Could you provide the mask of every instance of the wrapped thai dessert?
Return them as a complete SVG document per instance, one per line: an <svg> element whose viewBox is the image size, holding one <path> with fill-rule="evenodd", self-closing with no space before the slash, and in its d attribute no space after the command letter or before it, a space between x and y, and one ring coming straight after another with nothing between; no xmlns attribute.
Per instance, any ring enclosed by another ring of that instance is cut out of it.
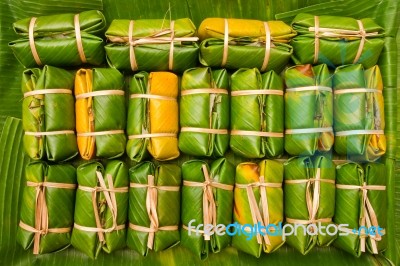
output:
<svg viewBox="0 0 400 266"><path fill-rule="evenodd" d="M185 71L182 77L181 86L180 109L180 120L179 149L184 153L195 156L218 157L222 157L225 153L229 144L229 137L228 133L229 123L229 97L228 93L229 83L229 75L225 69L213 70L210 68L193 68Z"/></svg>
<svg viewBox="0 0 400 266"><path fill-rule="evenodd" d="M9 46L20 63L26 67L33 67L46 65L59 66L75 66L83 64L99 65L104 62L104 42L100 35L104 32L106 24L103 14L100 11L93 10L75 14L62 14L22 19L13 24L14 31L23 37L15 41L10 42Z"/></svg>
<svg viewBox="0 0 400 266"><path fill-rule="evenodd" d="M231 237L226 232L228 225L232 223L233 195L235 167L224 158L213 161L209 166L205 161L199 160L186 161L182 166L183 183L182 192L182 210L181 219L182 223L181 236L181 245L189 249L201 259L207 258L209 253L217 253L229 245L231 241ZM208 228L212 226L212 231ZM220 233L215 232L219 229Z"/></svg>
<svg viewBox="0 0 400 266"><path fill-rule="evenodd" d="M127 246L140 254L146 256L152 250L156 252L170 248L176 245L180 242L179 224L180 218L180 200L181 170L179 166L172 164L161 164L157 166L150 162L143 162L130 169L129 174L130 178L129 201L129 226L127 234Z"/></svg>
<svg viewBox="0 0 400 266"><path fill-rule="evenodd" d="M71 244L71 235L74 219L74 213L76 181L76 169L72 166L67 164L53 165L38 161L29 163L25 169L26 184L23 191L19 225L16 238L17 241L25 250L33 247L33 254L44 254L64 250Z"/></svg>
<svg viewBox="0 0 400 266"><path fill-rule="evenodd" d="M265 22L257 20L224 18L206 18L201 24L198 31L198 36L202 42L200 46L200 63L205 66L227 68L231 69L248 68L256 68L262 72L273 70L278 73L282 71L288 62L292 54L292 47L288 44L292 38L296 35L292 28L281 21L271 21Z"/></svg>
<svg viewBox="0 0 400 266"><path fill-rule="evenodd" d="M387 244L386 230L387 220L386 168L384 164L376 163L368 163L362 166L353 162L349 162L337 166L336 171L337 180L336 189L336 204L334 222L339 225L339 233L337 239L334 243L335 246L355 256L359 257L362 253L367 251L373 254L377 254L385 251Z"/></svg>
<svg viewBox="0 0 400 266"><path fill-rule="evenodd" d="M299 155L306 156L313 155L317 152L325 152L331 150L334 140L333 127L333 109L332 80L331 75L326 64L313 66L309 65L299 65L287 68L284 74L284 79L286 84L285 99L285 151L291 155Z"/></svg>
<svg viewBox="0 0 400 266"><path fill-rule="evenodd" d="M375 161L385 154L386 150L386 138L384 134L385 124L385 120L382 77L379 67L375 66L365 70L361 64L338 67L333 77L334 99L334 119L335 141L334 150L341 155L346 155L352 159L366 161Z"/></svg>
<svg viewBox="0 0 400 266"><path fill-rule="evenodd" d="M317 16L301 13L296 16L291 24L293 29L299 34L289 42L292 45L294 53L292 58L296 64L326 64L332 67L347 64L355 64L360 63L367 68L374 66L378 60L384 44L384 30L370 18L366 18L358 20L349 17L327 16Z"/></svg>
<svg viewBox="0 0 400 266"><path fill-rule="evenodd" d="M293 226L295 233L290 235L286 236L286 243L293 247L304 255L310 252L315 245L320 246L329 246L336 238L335 230L329 228L336 226L332 221L335 209L335 166L331 160L323 156L317 156L313 158L309 157L294 157L288 160L284 165L285 179L284 183L285 199L285 217L286 223ZM297 225L301 225L296 228Z"/></svg>
<svg viewBox="0 0 400 266"><path fill-rule="evenodd" d="M22 105L22 119L24 131L24 147L25 151L30 158L34 160L64 161L72 158L78 154L78 149L75 132L75 119L73 90L74 82L74 74L68 71L58 68L50 66L46 66L41 69L35 68L24 70L22 77L22 91L24 98Z"/></svg>
<svg viewBox="0 0 400 266"><path fill-rule="evenodd" d="M248 162L242 163L237 166L236 171L234 197L234 222L239 228L232 229L237 232L232 238L232 245L239 250L259 258L262 252L271 253L275 251L284 244L284 240L280 231L280 225L282 225L284 217L282 181L283 183L283 167L282 163L272 160L263 160L259 164ZM250 227L243 225L252 225Z"/></svg>
<svg viewBox="0 0 400 266"><path fill-rule="evenodd" d="M198 58L198 52L199 48L197 43L198 37L195 37L196 28L189 18L176 19L178 20L158 19L145 19L135 20L117 19L112 21L110 26L106 32L106 36L109 42L105 47L107 57L107 61L110 66L121 70L142 71L171 71L181 73L187 69L196 66Z"/></svg>
<svg viewBox="0 0 400 266"><path fill-rule="evenodd" d="M141 72L133 75L129 89L130 95L129 97L127 130L128 138L126 149L129 158L134 161L138 162L148 157L149 153L156 160L162 161L175 159L179 156L178 141L177 135L179 130L178 105L177 97L178 95L178 78L175 74L168 72Z"/></svg>
<svg viewBox="0 0 400 266"><path fill-rule="evenodd" d="M75 84L77 141L80 155L83 159L88 160L96 157L109 159L118 157L124 154L126 142L125 130L126 120L124 81L123 75L119 71L114 69L98 68L92 69L81 69L76 73Z"/></svg>
<svg viewBox="0 0 400 266"><path fill-rule="evenodd" d="M270 158L279 157L283 152L284 109L283 94L283 83L282 79L279 75L272 71L262 74L258 70L254 68L252 69L240 69L233 74L231 78L231 128L230 147L234 153L246 158L262 158L266 157Z"/></svg>
<svg viewBox="0 0 400 266"><path fill-rule="evenodd" d="M78 188L76 193L76 197L74 221L71 243L75 248L81 251L91 258L96 258L102 250L108 253L126 247L126 225L128 216L128 189L129 183L127 166L121 161L113 160L103 166L100 162L93 161L80 165L77 169Z"/></svg>

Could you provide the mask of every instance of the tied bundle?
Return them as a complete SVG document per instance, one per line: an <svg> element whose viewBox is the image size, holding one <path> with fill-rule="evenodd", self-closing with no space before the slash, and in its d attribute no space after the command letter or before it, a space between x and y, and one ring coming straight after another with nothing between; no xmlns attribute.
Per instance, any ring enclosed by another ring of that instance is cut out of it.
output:
<svg viewBox="0 0 400 266"><path fill-rule="evenodd" d="M154 19L130 20L113 20L106 33L106 37L111 43L105 46L108 64L112 67L123 70L139 71L165 71L167 70L181 73L187 69L196 66L198 55L198 47L197 43L198 38L194 36L196 29L191 20L187 18L177 19L178 20Z"/></svg>
<svg viewBox="0 0 400 266"><path fill-rule="evenodd" d="M199 37L202 42L200 46L200 63L205 66L227 68L231 69L246 68L256 68L262 72L273 70L277 72L281 72L289 60L292 53L292 47L287 44L296 34L291 27L280 21L270 21L266 22L255 20L235 19L213 18L207 18L201 23L198 33Z"/></svg>
<svg viewBox="0 0 400 266"><path fill-rule="evenodd" d="M383 82L379 67L375 66L365 70L361 64L338 67L333 77L334 89L334 119L335 141L334 150L341 155L346 155L354 160L374 161L380 158L386 151L386 138L384 134L385 124L384 102L383 95Z"/></svg>
<svg viewBox="0 0 400 266"><path fill-rule="evenodd" d="M212 70L209 68L193 68L185 71L182 78L181 88L180 109L180 124L181 128L179 136L179 149L187 154L196 156L219 157L223 156L228 148L229 140L228 130L229 124L229 97L228 93L229 83L229 77L227 71L223 69L219 70Z"/></svg>
<svg viewBox="0 0 400 266"><path fill-rule="evenodd" d="M247 158L279 157L283 152L283 120L284 114L283 109L284 105L283 100L283 82L280 76L273 71L262 74L256 69L240 69L233 74L231 78L231 128L230 147L234 153Z"/></svg>
<svg viewBox="0 0 400 266"><path fill-rule="evenodd" d="M348 227L339 227L339 233L334 245L339 248L358 257L364 252L368 251L373 254L377 254L384 251L387 246L387 239L385 230L387 222L386 168L384 164L376 163L368 163L363 166L353 162L348 162L337 166L336 171L337 180L336 187L336 205L334 221L338 225L347 223Z"/></svg>
<svg viewBox="0 0 400 266"><path fill-rule="evenodd" d="M59 251L65 249L70 245L73 222L76 181L76 169L70 165L48 165L43 162L32 162L26 166L25 172L26 180L22 198L23 202L20 212L20 220L16 238L18 242L25 250L33 246L33 254L41 254Z"/></svg>
<svg viewBox="0 0 400 266"><path fill-rule="evenodd" d="M234 230L241 230L240 235L238 231L232 238L232 245L239 250L259 258L262 252L271 253L275 251L285 243L279 232L279 226L283 221L283 192L282 188L283 176L283 167L282 163L271 160L262 160L259 164L247 162L239 164L236 169L236 181L234 193L234 220L237 224L242 225L250 224L253 227L243 227ZM245 230L247 234L243 232Z"/></svg>
<svg viewBox="0 0 400 266"><path fill-rule="evenodd" d="M77 141L80 154L83 159L88 160L96 157L109 159L118 157L124 154L126 142L126 137L124 132L126 123L124 88L123 89L124 80L123 76L118 70L101 68L96 68L92 69L81 69L76 73L75 84Z"/></svg>
<svg viewBox="0 0 400 266"><path fill-rule="evenodd" d="M78 188L76 195L74 226L72 234L71 243L74 247L92 258L96 258L102 249L109 254L114 251L125 247L127 214L128 208L128 171L126 166L122 161L110 161L104 166L98 162L91 162L81 165L77 169Z"/></svg>
<svg viewBox="0 0 400 266"><path fill-rule="evenodd" d="M42 66L46 64L56 66L75 66L85 64L99 65L103 63L104 59L104 43L101 37L94 36L100 34L104 31L106 23L103 14L99 11L92 10L83 12L79 14L65 14L28 18L17 21L13 24L14 32L25 37L9 43L9 46L20 63L26 67Z"/></svg>
<svg viewBox="0 0 400 266"><path fill-rule="evenodd" d="M133 76L130 86L130 94L128 112L128 120L127 127L128 141L126 149L129 159L140 162L150 154L156 159L162 161L176 159L179 155L178 144L178 140L177 136L179 128L178 123L178 103L177 99L178 93L178 78L175 74L168 72L153 72L149 73L141 72Z"/></svg>
<svg viewBox="0 0 400 266"><path fill-rule="evenodd" d="M285 207L286 223L292 224L295 233L286 237L286 242L304 255L309 253L315 245L322 246L329 246L336 238L336 233L329 228L334 226L332 219L334 215L335 207L335 166L331 160L322 156L318 156L313 159L309 157L295 157L288 160L284 166L285 178L284 185L285 195ZM301 225L305 227L295 227Z"/></svg>
<svg viewBox="0 0 400 266"><path fill-rule="evenodd" d="M332 147L334 140L333 127L333 110L332 79L327 66L323 64L318 66L304 65L293 66L287 69L284 74L286 83L285 100L285 150L291 155L313 155L317 152L322 152L329 151Z"/></svg>
<svg viewBox="0 0 400 266"><path fill-rule="evenodd" d="M151 162L143 162L130 169L129 173L130 177L129 201L129 226L127 236L127 246L145 256L152 250L156 252L171 248L180 242L179 224L180 212L180 198L181 170L177 165L169 164L164 164L156 166Z"/></svg>
<svg viewBox="0 0 400 266"><path fill-rule="evenodd" d="M315 16L308 14L298 14L294 19L292 23L293 29L299 34L290 42L294 50L293 59L296 64L319 64L323 63L332 66L338 66L346 64L353 64L360 63L367 68L374 66L377 62L384 45L384 30L371 19L367 18L359 20L347 17L327 16Z"/></svg>
<svg viewBox="0 0 400 266"><path fill-rule="evenodd" d="M208 256L209 252L218 253L230 244L231 238L225 231L227 226L232 222L232 217L234 178L234 166L225 159L221 158L211 163L211 170L206 162L199 160L186 161L182 166L183 179L182 198L182 211L181 218L182 222L181 237L182 245L190 250L200 258L205 260ZM217 229L224 233L223 235L217 234ZM221 231L220 225L224 225ZM209 230L210 225L214 227Z"/></svg>
<svg viewBox="0 0 400 266"><path fill-rule="evenodd" d="M42 69L35 68L24 70L22 77L22 91L24 95L24 99L22 105L24 136L23 140L25 151L30 158L35 160L46 159L50 161L62 161L70 159L77 155L78 150L75 133L75 119L73 91L74 79L74 75L68 71L54 67L46 66Z"/></svg>

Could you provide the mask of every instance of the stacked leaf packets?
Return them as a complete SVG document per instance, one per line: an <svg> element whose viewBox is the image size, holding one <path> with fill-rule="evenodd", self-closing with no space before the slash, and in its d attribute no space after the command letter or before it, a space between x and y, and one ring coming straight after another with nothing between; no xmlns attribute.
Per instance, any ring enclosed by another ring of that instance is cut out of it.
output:
<svg viewBox="0 0 400 266"><path fill-rule="evenodd" d="M163 164L156 166L151 162L143 162L130 169L129 174L130 178L129 201L129 225L127 237L127 246L143 255L147 255L149 250L160 251L176 246L180 241L179 225L180 215L180 206L181 172L180 168L176 165L170 164Z"/></svg>
<svg viewBox="0 0 400 266"><path fill-rule="evenodd" d="M212 70L209 68L193 68L185 71L182 77L181 86L180 111L180 120L179 149L185 153L196 156L220 157L224 155L228 147L229 141L228 129L229 125L229 97L228 93L229 83L229 77L226 69L216 70Z"/></svg>
<svg viewBox="0 0 400 266"><path fill-rule="evenodd" d="M243 68L256 68L263 72L273 70L280 72L288 62L292 53L292 47L287 44L296 35L292 28L281 21L272 21L266 22L255 20L212 18L206 18L201 24L198 31L199 38L202 42L200 46L200 63L206 66L234 69Z"/></svg>
<svg viewBox="0 0 400 266"><path fill-rule="evenodd" d="M128 157L132 160L139 162L150 155L156 159L161 161L174 159L179 156L178 144L178 140L177 136L179 128L178 123L178 103L177 99L178 93L178 78L175 74L168 72L139 72L133 76L129 87L130 95L128 109L128 118L127 128L128 140L126 149Z"/></svg>
<svg viewBox="0 0 400 266"><path fill-rule="evenodd" d="M20 63L26 67L42 66L46 64L56 66L76 66L86 63L94 65L101 65L104 61L104 42L102 38L95 36L102 34L106 26L105 19L102 12L93 10L83 12L79 14L63 14L39 17L26 18L18 21L13 24L15 32L24 37L15 41L9 43L9 46Z"/></svg>
<svg viewBox="0 0 400 266"><path fill-rule="evenodd" d="M65 70L50 66L46 66L42 69L36 68L24 70L22 77L22 91L24 95L24 99L22 105L24 136L24 145L25 151L30 158L35 160L44 159L51 161L62 161L70 159L77 155L78 150L75 132L75 119L73 91L74 77L72 73Z"/></svg>
<svg viewBox="0 0 400 266"><path fill-rule="evenodd" d="M132 20L113 20L106 33L106 37L111 43L105 46L108 64L112 67L123 70L128 70L135 71L139 70L144 71L164 71L168 70L181 73L187 69L196 66L198 54L198 44L195 42L199 39L194 36L196 29L191 20L187 18L177 19L178 20L154 19Z"/></svg>
<svg viewBox="0 0 400 266"><path fill-rule="evenodd" d="M384 44L384 33L383 28L376 24L372 19L368 18L358 20L348 17L326 16L316 16L308 14L298 14L294 19L292 23L292 27L298 34L290 43L293 47L294 52L293 59L296 64L319 64L323 63L332 66L361 63L364 67L369 68L375 65L378 60Z"/></svg>

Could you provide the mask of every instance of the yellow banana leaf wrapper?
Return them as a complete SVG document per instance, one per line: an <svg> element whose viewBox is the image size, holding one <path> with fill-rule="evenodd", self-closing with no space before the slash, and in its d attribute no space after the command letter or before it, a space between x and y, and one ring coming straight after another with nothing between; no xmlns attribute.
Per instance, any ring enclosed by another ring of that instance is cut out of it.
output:
<svg viewBox="0 0 400 266"><path fill-rule="evenodd" d="M284 188L285 194L285 209L286 223L291 225L292 229L284 229L293 234L286 236L286 242L304 255L309 253L315 245L322 246L329 246L336 238L336 234L335 230L330 228L335 226L332 220L335 209L335 167L332 161L326 157L322 156L317 156L313 158L309 157L295 157L288 160L284 165L285 179L285 184Z"/></svg>
<svg viewBox="0 0 400 266"><path fill-rule="evenodd" d="M23 190L22 201L22 205L20 211L20 220L16 238L17 241L25 250L33 246L33 254L41 254L54 252L64 250L70 245L72 228L74 219L74 212L76 181L76 171L74 167L68 164L52 165L38 161L32 162L26 166L25 170L26 184Z"/></svg>
<svg viewBox="0 0 400 266"><path fill-rule="evenodd" d="M163 161L175 159L179 156L178 141L177 135L179 130L178 121L178 103L177 99L178 93L178 78L175 74L168 72L141 72L134 75L130 84L130 96L128 108L128 119L127 128L128 140L126 150L129 158L134 161L140 161L148 157L149 154L157 160Z"/></svg>
<svg viewBox="0 0 400 266"><path fill-rule="evenodd" d="M10 42L9 46L20 63L26 67L32 67L41 66L46 64L56 66L75 66L87 63L94 65L101 65L104 61L104 41L98 36L104 31L106 24L104 16L100 11L93 10L83 12L79 14L64 14L27 18L18 21L13 24L14 31L18 34L23 36L23 38Z"/></svg>
<svg viewBox="0 0 400 266"><path fill-rule="evenodd" d="M259 258L262 252L271 253L275 251L284 244L281 231L281 227L283 220L283 192L282 188L283 176L283 166L281 162L270 160L263 160L259 164L247 162L239 164L236 169L234 197L234 211L233 218L236 226L233 230L232 245L239 250Z"/></svg>
<svg viewBox="0 0 400 266"><path fill-rule="evenodd" d="M233 195L235 168L225 158L221 158L212 162L210 166L204 161L198 160L185 161L182 166L183 181L182 196L182 209L181 218L182 222L181 237L181 244L202 259L206 259L209 253L218 253L230 244L231 240L231 236L227 233L227 227L232 223ZM213 225L213 231L208 228Z"/></svg>
<svg viewBox="0 0 400 266"><path fill-rule="evenodd" d="M230 147L234 153L246 158L267 158L279 157L283 152L284 109L283 90L283 82L281 77L273 71L262 74L256 68L251 69L240 69L233 74L231 78L231 128Z"/></svg>
<svg viewBox="0 0 400 266"><path fill-rule="evenodd" d="M354 160L375 161L385 154L386 150L386 138L384 134L385 124L384 102L383 95L383 83L381 73L379 67L375 66L365 70L361 64L338 67L336 70L333 78L334 88L334 119L335 141L334 150L341 155L346 155Z"/></svg>
<svg viewBox="0 0 400 266"><path fill-rule="evenodd" d="M228 148L229 140L228 130L229 126L229 97L228 93L229 83L229 75L225 69L215 70L208 68L193 68L185 71L182 77L181 86L180 109L180 120L179 149L183 152L187 154L196 156L219 157L223 156Z"/></svg>
<svg viewBox="0 0 400 266"><path fill-rule="evenodd" d="M110 43L105 46L105 50L107 55L107 61L110 66L121 70L140 71L164 71L168 70L181 73L187 69L196 66L197 62L199 48L197 43L198 37L195 37L196 28L189 18L184 18L171 21L164 19L119 20L113 20L105 35Z"/></svg>
<svg viewBox="0 0 400 266"><path fill-rule="evenodd" d="M24 70L22 77L22 91L24 95L24 99L22 105L24 136L24 147L25 151L30 158L34 160L46 159L50 161L62 161L70 159L78 154L78 149L75 132L75 119L73 90L74 82L74 74L65 70L50 66L46 66L42 69L36 68Z"/></svg>
<svg viewBox="0 0 400 266"><path fill-rule="evenodd" d="M366 18L358 20L349 17L327 16L316 16L309 14L300 13L294 19L292 23L292 28L299 34L290 41L294 51L293 59L296 64L326 64L331 67L349 64L361 63L367 68L374 66L377 62L384 45L384 30L370 18Z"/></svg>
<svg viewBox="0 0 400 266"><path fill-rule="evenodd" d="M291 155L299 155L306 156L313 155L317 152L324 152L329 151L332 147L334 142L333 125L333 109L332 78L327 66L328 65L322 64L317 66L305 65L300 65L291 67L286 70L284 74L284 78L286 83L285 100L285 150Z"/></svg>
<svg viewBox="0 0 400 266"><path fill-rule="evenodd" d="M208 18L201 23L199 28L198 35L202 42L200 46L200 63L205 66L214 67L225 67L230 69L247 68L256 68L263 72L273 70L277 72L281 72L289 60L292 53L292 47L288 44L292 38L296 35L292 28L281 21L271 21L265 22L256 20L240 19Z"/></svg>
<svg viewBox="0 0 400 266"><path fill-rule="evenodd" d="M74 221L74 226L71 241L72 246L84 253L94 260L102 250L109 254L126 246L126 225L128 218L128 190L129 183L127 166L121 161L113 160L108 162L104 166L99 162L93 161L80 165L77 169L78 188L76 194Z"/></svg>
<svg viewBox="0 0 400 266"><path fill-rule="evenodd" d="M367 251L373 254L377 254L386 250L388 240L386 235L387 217L387 204L386 183L387 174L385 165L378 163L369 163L362 165L353 162L349 162L337 166L336 171L337 180L336 189L336 204L334 222L339 225L339 233L337 239L333 245L355 256L359 257L362 253Z"/></svg>
<svg viewBox="0 0 400 266"><path fill-rule="evenodd" d="M76 117L77 141L80 154L83 159L88 160L96 157L109 159L118 157L124 154L126 142L125 129L126 121L124 89L124 80L123 76L117 69L95 68L93 69L81 69L77 71L75 79Z"/></svg>
<svg viewBox="0 0 400 266"><path fill-rule="evenodd" d="M150 253L150 250L157 252L171 248L177 245L180 241L179 223L180 221L180 201L181 195L180 191L181 179L181 170L179 166L172 164L162 164L157 166L150 162L143 162L130 169L129 174L130 178L129 203L129 226L127 236L127 246L132 249L145 256Z"/></svg>

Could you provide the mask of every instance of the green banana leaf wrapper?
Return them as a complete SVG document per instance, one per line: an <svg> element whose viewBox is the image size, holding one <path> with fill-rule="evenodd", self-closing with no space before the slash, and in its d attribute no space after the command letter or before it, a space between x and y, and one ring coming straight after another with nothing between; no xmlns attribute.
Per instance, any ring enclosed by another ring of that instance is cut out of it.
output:
<svg viewBox="0 0 400 266"><path fill-rule="evenodd" d="M334 90L334 119L335 141L334 148L337 153L341 155L347 155L350 159L360 161L375 161L385 154L386 150L386 137L384 134L385 124L384 101L382 93L383 89L383 83L380 70L377 65L365 70L361 64L338 67L335 71L333 78ZM367 93L363 89L369 90Z"/></svg>
<svg viewBox="0 0 400 266"><path fill-rule="evenodd" d="M107 68L94 68L92 69L81 69L77 71L75 79L76 115L77 143L81 157L86 160L92 159L96 157L110 159L122 156L125 152L126 138L124 130L126 126L126 104L124 94L124 77L118 70ZM81 95L87 93L104 93L104 95L86 96L81 98Z"/></svg>
<svg viewBox="0 0 400 266"><path fill-rule="evenodd" d="M279 75L272 71L262 74L258 70L254 68L252 69L241 69L235 72L231 78L231 126L230 147L234 153L246 158L262 158L266 157L270 158L279 157L283 152L284 109L283 94L283 83L282 79ZM260 94L250 94L254 90L258 90ZM270 136L263 136L263 134L273 134Z"/></svg>
<svg viewBox="0 0 400 266"><path fill-rule="evenodd" d="M103 166L100 162L90 162L80 165L77 169L77 178L79 186L76 193L76 197L74 221L75 222L72 234L71 243L74 247L93 259L97 257L101 250L110 253L126 246L126 225L128 218L128 189L129 183L127 166L122 161L112 160ZM97 214L100 220L95 219ZM101 234L104 239L100 240ZM116 209L112 209L115 204Z"/></svg>
<svg viewBox="0 0 400 266"><path fill-rule="evenodd" d="M229 97L228 93L229 83L229 75L225 69L215 70L208 68L193 68L185 71L182 77L181 86L180 111L180 121L181 131L179 135L179 149L184 153L195 156L218 157L222 157L225 153L229 144L229 137L228 133L229 123ZM208 129L215 130L219 130L219 132L211 133L203 132ZM202 89L213 90L216 92L201 92Z"/></svg>
<svg viewBox="0 0 400 266"><path fill-rule="evenodd" d="M105 46L105 49L109 66L122 70L141 71L164 71L169 70L175 72L181 73L188 69L196 66L197 62L199 46L196 42L198 38L194 37L196 30L195 26L189 18L182 18L174 21L173 26L170 20L158 19L126 20L113 20L110 26L106 32L106 36L110 43ZM130 29L132 34L130 41L129 36ZM171 43L174 47L171 50ZM170 63L170 54L172 58ZM173 37L173 42L170 41Z"/></svg>
<svg viewBox="0 0 400 266"><path fill-rule="evenodd" d="M313 155L317 152L324 152L328 151L332 148L334 141L334 136L332 127L333 123L333 109L332 80L331 75L326 64L322 64L317 66L305 65L299 65L288 68L284 73L284 77L286 85L285 102L285 150L291 155L297 155L308 156Z"/></svg>
<svg viewBox="0 0 400 266"><path fill-rule="evenodd" d="M75 119L73 90L74 82L74 74L62 69L50 66L46 66L42 69L36 68L24 70L22 77L22 93L27 95L24 98L22 105L24 136L24 148L26 153L31 159L36 160L46 159L50 161L62 161L70 159L77 155L78 149L75 132ZM46 93L46 90L52 90L54 89L63 89L57 93ZM40 90L45 94L34 94Z"/></svg>
<svg viewBox="0 0 400 266"><path fill-rule="evenodd" d="M104 30L106 25L104 15L99 11L93 10L80 13L78 18L79 30L78 36L75 30L75 14L64 14L38 17L33 25L33 33L30 37L29 32L32 17L20 20L14 23L13 27L16 33L25 37L11 42L10 41L9 45L18 61L26 67L34 67L46 64L56 66L76 66L85 63L96 65L101 65L104 61L104 40L94 35L100 35ZM35 52L32 49L32 44L36 50L39 61L34 56ZM80 51L79 43L83 46Z"/></svg>
<svg viewBox="0 0 400 266"><path fill-rule="evenodd" d="M296 16L291 25L298 35L290 41L294 51L292 58L296 64L327 64L332 67L348 64L362 63L366 68L374 66L377 62L384 45L384 30L370 18L366 18L359 20L362 25L362 30L358 21L354 18L333 16L319 16L316 28L314 15L301 13ZM362 31L365 31L365 40L363 40ZM317 28L318 33L314 29Z"/></svg>
<svg viewBox="0 0 400 266"><path fill-rule="evenodd" d="M234 166L223 157L212 162L210 167L205 161L199 160L193 160L185 162L182 166L182 170L184 182L182 189L182 208L181 219L184 227L181 230L181 245L189 249L201 259L206 259L211 252L217 253L229 245L231 241L231 237L226 232L226 228L232 221L233 199L233 190L235 170ZM207 204L215 203L215 216L212 214L214 218L210 221L206 221L204 216L207 212L203 202L207 198ZM224 225L224 227L213 228L222 232L218 235L215 231L211 232L206 232L207 224ZM207 180L206 174L211 182L205 189L204 185ZM223 188L215 186L216 183L223 184ZM204 233L210 235L208 240ZM200 229L197 232L195 228ZM198 227L201 223L202 227Z"/></svg>
<svg viewBox="0 0 400 266"><path fill-rule="evenodd" d="M71 239L71 234L74 218L74 211L76 180L76 169L72 166L67 164L59 165L49 165L44 162L36 161L38 162L32 162L26 166L25 173L27 183L23 190L22 201L20 212L20 223L18 228L16 240L25 250L33 246L34 248L34 254L41 254L54 252L64 250L70 245ZM31 227L29 230L24 229L22 224ZM33 231L43 229L42 233ZM47 223L47 227L42 225ZM38 241L36 244L36 237Z"/></svg>
<svg viewBox="0 0 400 266"><path fill-rule="evenodd" d="M376 254L385 251L387 244L387 238L385 233L385 229L387 224L387 204L386 183L386 169L384 164L376 163L368 163L362 166L353 162L349 162L337 166L336 171L337 175L336 204L334 222L339 225L342 224L348 224L348 231L339 230L339 234L333 245L355 256L359 257L363 251L362 234L366 240L365 251ZM368 208L364 208L363 189L360 188L365 184L367 187L367 200L370 204L377 218L377 224L368 225L368 222L363 224L363 216L367 216L371 219L372 215ZM380 230L371 230L373 225ZM376 238L376 232L380 237ZM345 186L340 189L340 185Z"/></svg>
<svg viewBox="0 0 400 266"><path fill-rule="evenodd" d="M172 248L180 242L179 221L180 223L180 200L181 170L179 166L172 164L162 164L157 166L150 162L143 162L130 169L129 173L131 185L129 193L129 226L127 234L127 246L140 254L146 256L152 250L156 252ZM151 209L147 205L153 192L157 196L150 200L155 205L155 209ZM151 227L155 230L152 237L148 231ZM132 228L132 225L143 227L141 228ZM148 180L152 175L153 181ZM149 186L156 186L150 189ZM149 217L149 212L153 213ZM153 224L154 219L157 224ZM132 187L133 184L138 187Z"/></svg>
<svg viewBox="0 0 400 266"><path fill-rule="evenodd" d="M284 188L285 194L285 210L286 222L292 225L297 234L286 235L286 242L304 255L310 252L315 245L322 246L329 246L336 238L336 233L325 229L330 225L334 226L332 219L334 215L335 207L335 167L332 161L326 157L322 156L317 156L313 158L309 157L294 157L288 160L284 165L285 179L285 184ZM296 224L305 226L303 227L295 227ZM322 181L315 181L316 177ZM318 205L313 204L318 201Z"/></svg>
<svg viewBox="0 0 400 266"><path fill-rule="evenodd" d="M234 197L234 211L233 218L236 225L240 227L234 229L232 240L232 245L239 250L259 258L262 252L271 253L275 251L284 244L284 240L282 236L280 226L282 225L284 217L282 184L283 180L283 164L277 161L269 160L262 160L259 164L248 162L241 163L237 166L236 171ZM251 232L246 231L245 225L258 226L261 221L255 222L252 218L252 213L247 189L239 185L249 186L252 194L253 194L262 218L264 216L261 190L265 188L268 210L269 221L262 221L266 227L266 231L270 244L266 243L260 232L266 232L259 229L256 232L253 227ZM263 242L258 242L257 233ZM260 183L271 183L261 187ZM274 183L275 187L270 186Z"/></svg>

